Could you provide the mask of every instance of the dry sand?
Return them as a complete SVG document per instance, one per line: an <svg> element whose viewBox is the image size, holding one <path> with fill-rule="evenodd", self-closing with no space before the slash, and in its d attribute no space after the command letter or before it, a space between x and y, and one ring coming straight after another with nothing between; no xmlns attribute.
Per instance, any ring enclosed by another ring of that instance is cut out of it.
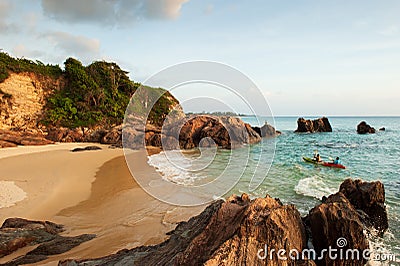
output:
<svg viewBox="0 0 400 266"><path fill-rule="evenodd" d="M73 153L69 149L89 144L62 144L39 147L4 149L0 151L0 181L12 181L26 192L27 197L13 206L0 209L0 223L9 217L21 217L29 219L48 220L66 225L65 235L76 235L86 233L96 233L96 238L79 246L64 254L54 256L36 265L56 265L60 259L73 258L86 258L97 257L111 254L121 249L160 243L167 238L166 233L174 228L178 222L185 220L202 211L204 206L194 208L173 206L159 201L148 195L133 179L128 169L121 149L110 149L106 146L99 145L104 150ZM143 171L152 175L156 173L153 167L148 166L142 151L130 153L131 159L137 159L138 170ZM0 264L32 249L27 248L16 253L0 259Z"/></svg>

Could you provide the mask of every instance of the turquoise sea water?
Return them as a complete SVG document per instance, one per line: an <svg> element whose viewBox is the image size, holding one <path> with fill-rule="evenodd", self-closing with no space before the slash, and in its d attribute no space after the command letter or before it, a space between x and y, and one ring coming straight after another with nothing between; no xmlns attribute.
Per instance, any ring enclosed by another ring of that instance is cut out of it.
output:
<svg viewBox="0 0 400 266"><path fill-rule="evenodd" d="M247 192L254 197L261 197L267 194L279 198L284 203L295 204L303 216L319 202L322 197L337 192L341 182L347 178L360 178L367 181L379 180L384 183L386 194L386 202L389 218L389 229L383 238L374 239L374 245L379 248L381 252L395 254L398 261L400 257L400 117L328 117L333 129L332 133L297 134L292 132L297 128L296 117L276 117L274 122L271 118L261 118L257 121L256 117L240 117L246 122L255 125L263 124L265 120L275 125L276 129L281 131L282 135L273 140L264 138L263 143L252 145L243 150L243 153L249 153L249 160L247 167L251 168L258 163L258 154L264 149L270 149L274 141L276 145L275 153L271 168L260 186L255 190L250 192L249 183L251 176L246 171L235 187L226 194ZM231 153L225 150L219 150L211 166L196 174L195 178L212 179L224 168L229 160ZM308 164L302 161L302 156L312 156L317 149L323 159L339 156L347 169L335 169ZM380 131L375 134L360 135L356 133L356 125L363 120L377 129L384 126L387 131ZM267 172L269 157L261 158L261 164ZM182 176L182 172L174 172L175 176ZM157 165L160 161L154 160L152 164Z"/></svg>

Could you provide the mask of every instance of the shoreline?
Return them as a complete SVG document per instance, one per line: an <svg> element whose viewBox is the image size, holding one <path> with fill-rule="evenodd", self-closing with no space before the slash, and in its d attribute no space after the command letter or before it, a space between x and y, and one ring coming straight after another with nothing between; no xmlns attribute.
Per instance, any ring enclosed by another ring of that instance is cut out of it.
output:
<svg viewBox="0 0 400 266"><path fill-rule="evenodd" d="M2 208L0 214L1 222L10 217L20 217L33 220L46 220L65 225L66 231L61 235L72 236L85 233L95 233L97 237L65 253L51 257L34 265L57 265L59 260L69 258L89 258L113 253L125 248L132 248L137 246L158 244L169 237L165 234L174 229L178 222L186 220L202 211L205 206L191 208L174 206L161 202L147 194L136 182L132 177L126 164L122 149L110 149L105 145L100 145L104 150L72 153L71 148L91 145L87 143L70 143L37 147L31 147L33 152L23 149L17 152L13 150L12 155L0 159L3 170L0 176L0 180L13 181L27 193L27 198L8 208ZM0 259L0 263L6 262L17 256L22 255L29 251L31 247L26 247ZM141 162L140 170L146 173L155 172L154 168ZM146 150L132 152L131 156L136 159ZM151 148L147 151L158 151ZM19 167L23 163L25 167Z"/></svg>

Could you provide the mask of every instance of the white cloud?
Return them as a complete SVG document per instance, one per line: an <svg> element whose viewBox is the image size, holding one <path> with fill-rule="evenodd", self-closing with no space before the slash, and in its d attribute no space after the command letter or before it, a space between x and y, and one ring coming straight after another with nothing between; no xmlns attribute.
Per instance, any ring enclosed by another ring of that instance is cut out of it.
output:
<svg viewBox="0 0 400 266"><path fill-rule="evenodd" d="M12 32L17 30L17 29L16 25L13 24L8 22L7 19L13 7L10 1L4 0L2 0L0 3L0 33L7 33Z"/></svg>
<svg viewBox="0 0 400 266"><path fill-rule="evenodd" d="M92 60L99 56L100 46L100 40L88 38L84 36L79 36L64 32L51 32L44 35L55 45L55 47L64 51L65 51L68 56L76 56L80 59L93 61Z"/></svg>
<svg viewBox="0 0 400 266"><path fill-rule="evenodd" d="M208 15L212 14L214 10L214 6L211 4L209 4L205 7L204 12L207 16Z"/></svg>
<svg viewBox="0 0 400 266"><path fill-rule="evenodd" d="M44 54L40 51L36 50L32 50L28 49L22 44L19 44L15 46L12 51L13 55L18 56L16 57L21 57L36 58L41 56Z"/></svg>
<svg viewBox="0 0 400 266"><path fill-rule="evenodd" d="M179 16L183 4L189 0L83 0L43 0L41 1L44 14L58 21L73 23L80 23L84 22L89 23L96 23L106 25L117 25L122 26L131 24L138 20L146 18L149 19L173 19Z"/></svg>
<svg viewBox="0 0 400 266"><path fill-rule="evenodd" d="M391 26L390 26L386 28L379 32L381 35L388 36L393 36L398 34L399 32L399 28L397 26L393 25Z"/></svg>

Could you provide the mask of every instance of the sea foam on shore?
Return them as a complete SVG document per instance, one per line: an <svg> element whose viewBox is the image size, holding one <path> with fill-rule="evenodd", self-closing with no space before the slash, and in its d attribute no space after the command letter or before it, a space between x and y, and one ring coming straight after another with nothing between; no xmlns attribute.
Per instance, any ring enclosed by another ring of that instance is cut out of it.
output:
<svg viewBox="0 0 400 266"><path fill-rule="evenodd" d="M0 181L0 208L4 208L13 206L16 203L23 200L27 197L27 194L19 187L12 181Z"/></svg>

